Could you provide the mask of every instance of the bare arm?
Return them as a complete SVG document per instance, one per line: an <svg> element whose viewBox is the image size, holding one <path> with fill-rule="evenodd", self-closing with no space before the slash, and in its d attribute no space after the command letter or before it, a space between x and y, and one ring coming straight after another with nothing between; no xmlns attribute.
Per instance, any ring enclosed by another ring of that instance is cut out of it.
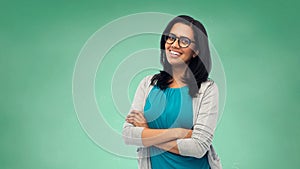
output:
<svg viewBox="0 0 300 169"><path fill-rule="evenodd" d="M171 140L173 141L169 141L167 142L154 145L154 146L164 150L167 151L177 154L180 154L179 151L177 144L177 140ZM188 131L184 138L191 138L192 132L194 130L186 130Z"/></svg>
<svg viewBox="0 0 300 169"><path fill-rule="evenodd" d="M177 142L176 140L172 140L172 141L167 142L155 145L154 146L164 150L167 151L177 154L179 154L178 145L177 147Z"/></svg>
<svg viewBox="0 0 300 169"><path fill-rule="evenodd" d="M180 134L181 130L180 128L164 129L153 129L145 128L142 132L142 141L144 146L150 146L154 145L159 144L180 138Z"/></svg>
<svg viewBox="0 0 300 169"><path fill-rule="evenodd" d="M134 110L127 116L126 121L132 124L137 127L144 127L144 128L142 132L142 141L143 145L147 147L147 146L158 145L163 146L167 149L171 146L170 143L168 144L165 143L173 140L180 139L191 136L191 130L180 128L160 129L152 129L148 128L147 122L142 112Z"/></svg>

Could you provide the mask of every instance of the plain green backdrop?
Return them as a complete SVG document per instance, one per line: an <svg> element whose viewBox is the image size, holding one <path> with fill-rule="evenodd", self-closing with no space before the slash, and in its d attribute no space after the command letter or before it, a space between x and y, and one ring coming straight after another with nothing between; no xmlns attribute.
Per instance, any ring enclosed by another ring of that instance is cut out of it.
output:
<svg viewBox="0 0 300 169"><path fill-rule="evenodd" d="M300 77L298 71L300 60L299 55L300 31L299 14L300 4L298 0L261 1L257 0L253 1L192 1L174 0L160 1L156 0L122 1L31 1L8 1L0 0L0 72L1 76L0 91L0 169L75 169L122 168L137 168L137 160L118 157L103 150L89 139L81 127L75 112L72 99L72 79L75 63L81 49L89 37L104 25L117 18L131 14L142 12L160 12L174 14L187 14L202 21L206 27L210 38L218 52L225 70L227 83L227 96L225 108L222 118L215 133L214 144L225 169L268 169L295 168L299 167L300 118L298 104L300 100ZM131 85L130 96L132 96L138 80ZM113 127L120 131L122 123L118 122ZM97 93L97 97L101 97L101 93ZM97 81L102 80L97 77Z"/></svg>

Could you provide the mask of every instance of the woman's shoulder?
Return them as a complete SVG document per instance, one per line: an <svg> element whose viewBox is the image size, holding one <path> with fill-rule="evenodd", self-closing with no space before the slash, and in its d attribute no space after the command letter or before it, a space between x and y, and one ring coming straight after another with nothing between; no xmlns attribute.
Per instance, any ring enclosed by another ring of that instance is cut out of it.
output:
<svg viewBox="0 0 300 169"><path fill-rule="evenodd" d="M141 83L143 83L145 85L149 84L150 85L151 84L151 80L154 75L148 75L144 77L141 81Z"/></svg>
<svg viewBox="0 0 300 169"><path fill-rule="evenodd" d="M218 90L218 88L214 80L209 78L210 79L208 79L205 81L201 83L201 88L200 86L199 93L202 94L200 93L205 93L205 91L210 90Z"/></svg>
<svg viewBox="0 0 300 169"><path fill-rule="evenodd" d="M141 80L139 85L141 86L139 87L145 88L150 87L151 83L151 80L154 75L148 75L146 76Z"/></svg>
<svg viewBox="0 0 300 169"><path fill-rule="evenodd" d="M154 75L149 75L145 76L143 80L147 81L147 82L151 83L151 80Z"/></svg>

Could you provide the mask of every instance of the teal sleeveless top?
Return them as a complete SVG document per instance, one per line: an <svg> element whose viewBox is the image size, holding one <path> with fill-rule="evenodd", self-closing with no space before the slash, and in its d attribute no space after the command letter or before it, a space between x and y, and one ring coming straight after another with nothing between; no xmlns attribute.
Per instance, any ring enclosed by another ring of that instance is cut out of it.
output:
<svg viewBox="0 0 300 169"><path fill-rule="evenodd" d="M186 86L179 88L168 88L163 91L159 87L155 85L150 92L146 100L144 111L144 115L147 121L149 128L157 129L178 128L182 128L191 129L193 126L193 116L192 99L189 94L189 88ZM166 151L153 146L150 146L150 157L152 169L192 169L209 169L207 154L201 158L190 157L188 156L183 156Z"/></svg>

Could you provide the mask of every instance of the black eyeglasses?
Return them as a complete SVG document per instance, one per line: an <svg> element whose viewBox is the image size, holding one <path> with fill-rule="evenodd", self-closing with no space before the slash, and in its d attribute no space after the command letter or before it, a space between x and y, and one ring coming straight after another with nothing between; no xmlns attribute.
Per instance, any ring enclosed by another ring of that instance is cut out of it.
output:
<svg viewBox="0 0 300 169"><path fill-rule="evenodd" d="M196 42L188 38L183 36L179 37L178 37L175 35L171 33L168 33L170 34L164 36L165 38L166 43L171 44L173 44L178 38L178 45L182 48L187 48L191 43L195 43Z"/></svg>

